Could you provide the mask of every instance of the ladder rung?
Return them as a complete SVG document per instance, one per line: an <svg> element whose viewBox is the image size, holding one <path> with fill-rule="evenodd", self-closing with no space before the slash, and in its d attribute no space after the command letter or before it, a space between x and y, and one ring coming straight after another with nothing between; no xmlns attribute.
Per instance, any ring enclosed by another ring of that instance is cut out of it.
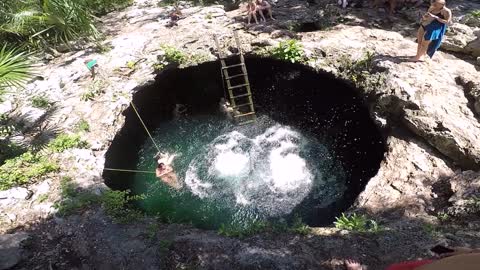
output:
<svg viewBox="0 0 480 270"><path fill-rule="evenodd" d="M234 53L229 55L228 55L224 57L220 57L220 59L224 59L223 60L233 56L238 56L241 54L239 53Z"/></svg>
<svg viewBox="0 0 480 270"><path fill-rule="evenodd" d="M234 115L235 118L242 117L255 114L255 112L251 112L247 113L238 115Z"/></svg>
<svg viewBox="0 0 480 270"><path fill-rule="evenodd" d="M226 80L228 80L239 77L247 75L243 73L240 74L235 75L227 77L226 76Z"/></svg>
<svg viewBox="0 0 480 270"><path fill-rule="evenodd" d="M242 66L245 64L243 63L239 63L241 64L236 64L228 66L222 67L222 69L226 69L236 67Z"/></svg>
<svg viewBox="0 0 480 270"><path fill-rule="evenodd" d="M233 96L234 100L236 98L239 98L248 96L252 95L249 93L245 93L247 94L242 94L237 96Z"/></svg>
<svg viewBox="0 0 480 270"><path fill-rule="evenodd" d="M249 102L247 103L242 104L234 106L233 107L234 109L245 106L250 105L251 105L253 104Z"/></svg>
<svg viewBox="0 0 480 270"><path fill-rule="evenodd" d="M227 88L230 89L234 89L244 87L250 85L248 84L243 84L235 86L234 86Z"/></svg>
<svg viewBox="0 0 480 270"><path fill-rule="evenodd" d="M252 123L253 123L257 120L248 120L248 121L236 123L239 125L244 125Z"/></svg>

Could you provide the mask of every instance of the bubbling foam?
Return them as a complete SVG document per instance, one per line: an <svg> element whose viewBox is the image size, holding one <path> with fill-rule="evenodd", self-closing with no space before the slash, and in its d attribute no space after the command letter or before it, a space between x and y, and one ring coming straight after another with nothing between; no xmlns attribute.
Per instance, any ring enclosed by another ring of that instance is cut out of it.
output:
<svg viewBox="0 0 480 270"><path fill-rule="evenodd" d="M218 137L208 144L204 152L195 157L189 165L186 173L185 182L193 194L202 198L222 199L230 202L235 205L243 207L253 207L261 214L270 217L288 214L308 195L312 188L315 175L309 168L305 159L302 155L302 146L307 145L309 141L299 133L288 127L277 124L269 128L262 134L253 138L249 138L245 135L237 131L233 131Z"/></svg>

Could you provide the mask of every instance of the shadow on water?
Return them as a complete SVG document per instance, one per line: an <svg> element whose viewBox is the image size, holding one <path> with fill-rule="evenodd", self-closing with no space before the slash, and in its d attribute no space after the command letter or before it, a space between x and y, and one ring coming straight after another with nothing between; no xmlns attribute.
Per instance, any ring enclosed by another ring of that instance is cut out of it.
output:
<svg viewBox="0 0 480 270"><path fill-rule="evenodd" d="M258 114L266 115L275 122L295 128L307 136L315 137L329 145L333 157L342 165L346 178L346 190L340 199L327 206L315 205L311 195L306 199L310 203L300 203L293 212L301 215L306 223L313 226L330 224L336 215L350 206L369 180L377 172L385 150L385 144L382 135L371 119L367 108L357 90L347 83L326 72L317 72L308 67L267 58L247 57L246 62L253 93L255 107ZM140 88L134 95L133 100L149 130L155 130L162 123L173 119L172 112L176 103L185 104L188 108L189 116L200 115L218 114L218 103L224 92L219 63L209 62L195 67L167 70L158 75L154 83ZM133 110L130 106L123 112L126 118L125 125L115 137L106 155L105 167L112 168L135 169L139 161L139 150L143 147L147 137ZM109 171L105 171L103 175L107 185L113 189L132 189L134 184L134 175ZM232 70L233 74L240 71Z"/></svg>

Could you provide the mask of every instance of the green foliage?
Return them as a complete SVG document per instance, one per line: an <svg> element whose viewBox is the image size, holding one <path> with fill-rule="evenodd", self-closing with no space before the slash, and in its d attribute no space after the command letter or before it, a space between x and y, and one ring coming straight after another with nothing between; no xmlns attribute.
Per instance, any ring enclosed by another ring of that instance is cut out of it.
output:
<svg viewBox="0 0 480 270"><path fill-rule="evenodd" d="M143 215L140 211L131 207L129 203L136 201L143 200L145 196L135 195L131 196L129 190L125 191L118 191L108 190L103 194L102 199L102 205L106 212L115 222L120 223L129 223L142 217Z"/></svg>
<svg viewBox="0 0 480 270"><path fill-rule="evenodd" d="M161 251L164 252L168 251L172 245L173 243L172 241L168 240L160 240L159 244L160 248Z"/></svg>
<svg viewBox="0 0 480 270"><path fill-rule="evenodd" d="M280 42L278 46L273 48L271 51L271 55L275 58L291 62L292 63L296 63L305 61L305 57L303 48L301 44L297 41L292 39L293 40L288 40Z"/></svg>
<svg viewBox="0 0 480 270"><path fill-rule="evenodd" d="M363 215L358 215L355 213L351 215L346 216L344 212L340 217L336 217L336 221L334 223L335 227L339 229L346 230L354 232L372 232L374 233L380 231L381 229L376 221L368 219Z"/></svg>
<svg viewBox="0 0 480 270"><path fill-rule="evenodd" d="M60 134L60 135L56 137L53 141L48 144L48 149L54 152L62 152L67 149L74 148L85 148L89 147L87 142L82 140L80 136L81 135L75 134L72 135L68 134Z"/></svg>
<svg viewBox="0 0 480 270"><path fill-rule="evenodd" d="M103 79L95 79L94 81L89 84L87 91L83 94L82 93L81 100L84 101L90 101L94 100L97 96L103 93L104 93L104 89L108 86L108 83Z"/></svg>
<svg viewBox="0 0 480 270"><path fill-rule="evenodd" d="M336 60L331 64L338 69L340 76L354 83L357 87L361 87L367 90L376 89L382 86L385 82L385 78L384 74L375 70L374 65L374 60L375 54L367 50L361 58L353 61L350 55L344 55Z"/></svg>
<svg viewBox="0 0 480 270"><path fill-rule="evenodd" d="M22 52L18 49L8 49L6 44L0 49L0 90L6 87L13 86L22 87L28 80L34 76L34 73L32 68L32 64L29 59L32 55L28 53Z"/></svg>
<svg viewBox="0 0 480 270"><path fill-rule="evenodd" d="M480 18L480 10L474 10L470 12L469 15L476 18Z"/></svg>
<svg viewBox="0 0 480 270"><path fill-rule="evenodd" d="M39 96L36 96L31 99L32 106L36 108L46 109L46 108L50 107L51 103L47 98Z"/></svg>
<svg viewBox="0 0 480 270"><path fill-rule="evenodd" d="M55 44L61 42L65 43L78 38L83 35L97 35L97 31L93 24L93 18L87 8L84 1L62 0L45 0L41 1L31 0L17 1L8 7L4 13L0 22L0 36L7 36L21 42L27 42L31 45L37 46L49 43Z"/></svg>
<svg viewBox="0 0 480 270"><path fill-rule="evenodd" d="M311 232L311 228L303 222L303 221L300 217L296 217L293 223L289 229L289 231L293 232L298 234L305 235L309 234Z"/></svg>
<svg viewBox="0 0 480 270"><path fill-rule="evenodd" d="M46 201L49 197L49 195L47 194L42 194L40 195L39 195L37 199L38 203L42 203Z"/></svg>
<svg viewBox="0 0 480 270"><path fill-rule="evenodd" d="M98 33L94 25L94 18L91 14L104 14L117 8L121 8L131 4L134 0L29 0L17 0L13 1L0 1L0 39L16 44L27 44L34 47L45 47L78 39L83 36L90 36L94 38L98 37Z"/></svg>
<svg viewBox="0 0 480 270"><path fill-rule="evenodd" d="M438 220L441 222L447 222L450 218L450 217L447 213L441 212L442 213L438 213L437 216Z"/></svg>
<svg viewBox="0 0 480 270"><path fill-rule="evenodd" d="M103 15L114 10L118 9L123 8L130 5L135 1L133 0L87 0L86 3L87 3L87 7L96 15Z"/></svg>
<svg viewBox="0 0 480 270"><path fill-rule="evenodd" d="M268 227L268 223L263 221L255 221L245 226L235 225L229 225L221 224L220 228L218 230L218 234L229 237L234 237L243 238L251 236L259 233L265 231Z"/></svg>
<svg viewBox="0 0 480 270"><path fill-rule="evenodd" d="M82 132L89 132L90 130L90 126L88 122L86 120L82 119L76 124L76 130Z"/></svg>
<svg viewBox="0 0 480 270"><path fill-rule="evenodd" d="M162 48L164 51L164 58L168 63L172 63L183 64L186 59L187 58L185 54L181 51L174 47L166 45L162 46Z"/></svg>
<svg viewBox="0 0 480 270"><path fill-rule="evenodd" d="M54 207L58 210L57 214L60 216L65 216L77 213L92 205L97 203L100 201L100 197L96 195L89 192L78 192L75 187L70 177L63 177L60 182L60 192L62 199L54 204Z"/></svg>
<svg viewBox="0 0 480 270"><path fill-rule="evenodd" d="M127 68L132 69L130 70L134 70L136 67L136 63L138 62L132 61L128 61L126 64Z"/></svg>
<svg viewBox="0 0 480 270"><path fill-rule="evenodd" d="M50 172L59 171L59 166L54 162L45 157L40 156L31 152L27 152L12 159L6 160L4 164L0 168L0 190L5 190L15 186L21 185L29 183L33 179L38 178Z"/></svg>
<svg viewBox="0 0 480 270"><path fill-rule="evenodd" d="M3 164L4 161L20 155L26 151L23 147L14 143L9 142L6 140L0 140L0 164ZM2 127L0 124L0 137L1 135L2 131Z"/></svg>
<svg viewBox="0 0 480 270"><path fill-rule="evenodd" d="M259 221L255 221L247 225L240 225L232 224L228 225L222 224L218 230L218 234L225 236L243 238L251 236L262 232L283 233L287 232L292 233L303 235L307 235L311 232L311 228L303 222L301 218L297 216L293 220L290 224L285 222L275 222Z"/></svg>

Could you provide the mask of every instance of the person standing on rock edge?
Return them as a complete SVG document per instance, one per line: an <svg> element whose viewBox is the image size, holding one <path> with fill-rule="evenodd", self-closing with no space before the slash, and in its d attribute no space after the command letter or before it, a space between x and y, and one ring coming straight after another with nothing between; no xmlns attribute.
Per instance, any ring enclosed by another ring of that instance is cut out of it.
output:
<svg viewBox="0 0 480 270"><path fill-rule="evenodd" d="M417 34L417 40L418 44L416 56L411 60L416 61L422 61L423 57L427 54L431 59L434 54L439 48L447 28L447 24L451 22L452 17L452 13L450 9L446 8L446 0L432 0L431 5L426 14L422 16L421 24Z"/></svg>

